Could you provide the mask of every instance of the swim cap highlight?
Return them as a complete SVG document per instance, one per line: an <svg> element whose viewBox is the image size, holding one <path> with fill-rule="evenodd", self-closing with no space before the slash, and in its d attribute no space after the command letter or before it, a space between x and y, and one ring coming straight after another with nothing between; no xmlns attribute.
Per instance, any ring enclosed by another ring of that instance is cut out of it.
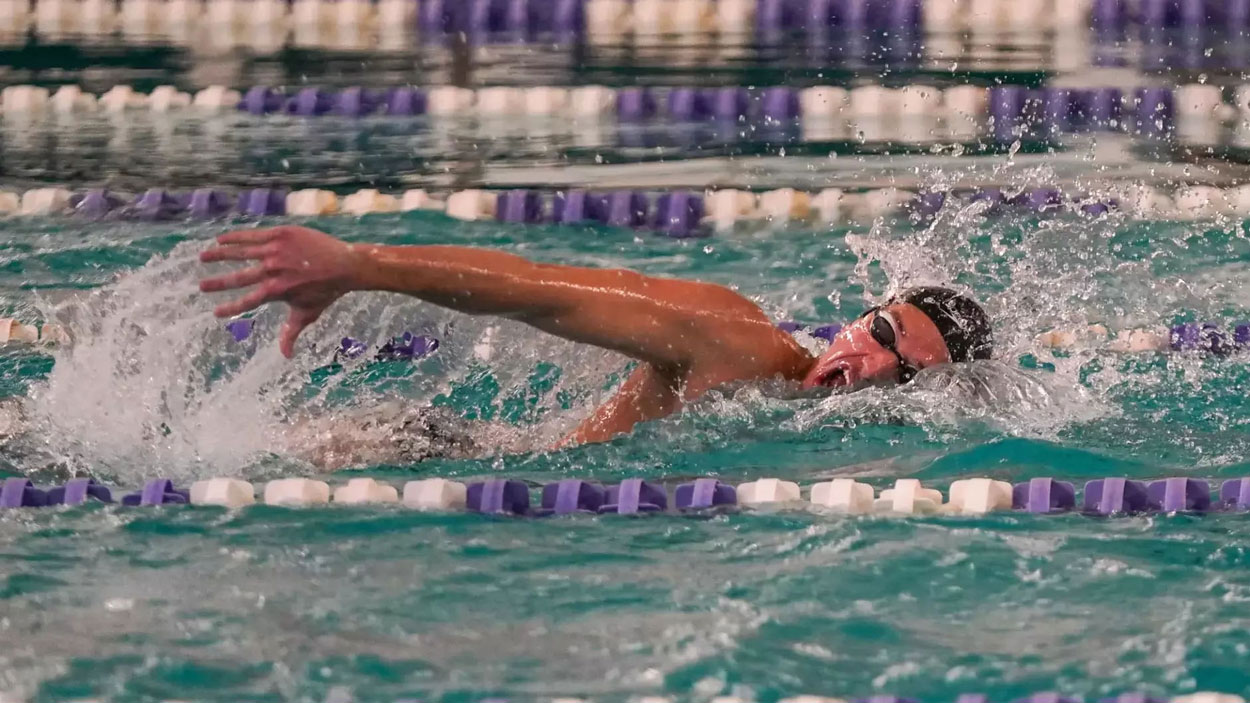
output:
<svg viewBox="0 0 1250 703"><path fill-rule="evenodd" d="M966 296L944 287L919 287L906 290L894 298L891 302L909 304L918 308L934 322L946 344L952 361L962 362L978 359L990 359L993 349L992 328L988 317L980 305Z"/></svg>

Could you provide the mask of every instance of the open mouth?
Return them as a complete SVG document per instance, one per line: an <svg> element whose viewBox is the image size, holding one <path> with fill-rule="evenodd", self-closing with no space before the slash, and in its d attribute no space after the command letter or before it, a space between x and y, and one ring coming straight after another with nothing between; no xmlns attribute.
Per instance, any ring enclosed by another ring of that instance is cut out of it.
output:
<svg viewBox="0 0 1250 703"><path fill-rule="evenodd" d="M838 366L821 375L817 380L817 385L824 387L841 387L847 385L849 381L845 367Z"/></svg>

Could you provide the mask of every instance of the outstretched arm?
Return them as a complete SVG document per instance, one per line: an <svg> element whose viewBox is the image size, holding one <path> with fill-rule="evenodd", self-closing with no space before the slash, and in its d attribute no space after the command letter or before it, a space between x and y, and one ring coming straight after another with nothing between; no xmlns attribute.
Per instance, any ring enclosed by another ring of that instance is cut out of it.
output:
<svg viewBox="0 0 1250 703"><path fill-rule="evenodd" d="M534 263L520 257L490 250L450 246L386 246L346 243L315 230L292 226L234 232L218 237L218 245L201 254L202 261L255 261L252 267L201 281L201 290L208 292L253 287L245 296L216 308L217 316L232 316L273 301L286 301L292 308L280 340L282 352L291 357L296 337L335 300L347 292L372 290L404 293L469 314L489 314L516 319L558 336L618 351L648 363L665 372L680 375L696 365L710 362L745 373L748 368L771 367L790 339L776 331L757 305L723 286L684 280L655 278L624 270L606 270Z"/></svg>

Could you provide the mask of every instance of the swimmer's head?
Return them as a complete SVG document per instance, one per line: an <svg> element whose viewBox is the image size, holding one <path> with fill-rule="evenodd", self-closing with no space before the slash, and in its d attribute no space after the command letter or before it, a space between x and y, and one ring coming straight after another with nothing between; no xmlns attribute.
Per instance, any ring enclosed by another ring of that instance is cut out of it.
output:
<svg viewBox="0 0 1250 703"><path fill-rule="evenodd" d="M873 384L908 382L920 369L941 364L990 358L993 346L991 325L982 307L968 297L946 288L924 287L910 289L891 299L886 305L869 310L834 337L828 350L815 364L803 381L804 387L854 387Z"/></svg>

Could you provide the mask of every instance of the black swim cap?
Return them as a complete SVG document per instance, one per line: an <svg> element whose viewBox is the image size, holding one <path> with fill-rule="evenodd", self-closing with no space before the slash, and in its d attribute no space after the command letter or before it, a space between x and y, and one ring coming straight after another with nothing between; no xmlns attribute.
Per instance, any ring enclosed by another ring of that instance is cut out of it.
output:
<svg viewBox="0 0 1250 703"><path fill-rule="evenodd" d="M993 347L992 330L988 317L980 305L968 297L947 288L939 287L921 287L906 290L890 301L895 304L902 303L914 305L927 315L934 323L945 341L952 361L963 362L975 359L990 359Z"/></svg>

